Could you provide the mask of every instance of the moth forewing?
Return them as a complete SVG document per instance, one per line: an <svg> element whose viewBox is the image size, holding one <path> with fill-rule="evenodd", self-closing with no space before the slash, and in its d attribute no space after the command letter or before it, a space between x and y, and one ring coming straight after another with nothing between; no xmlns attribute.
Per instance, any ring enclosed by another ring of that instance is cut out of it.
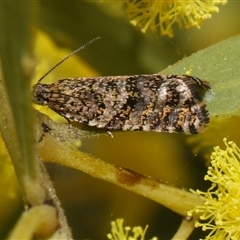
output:
<svg viewBox="0 0 240 240"><path fill-rule="evenodd" d="M203 95L211 87L208 83L195 77L180 75L169 75L153 74L151 75L111 76L80 78L73 78L63 79L51 84L45 84L37 83L33 88L33 94L35 103L47 106L65 118L69 121L74 121L109 130L136 131L175 132L183 132L186 134L195 134L203 131L209 121L208 113L203 102Z"/></svg>

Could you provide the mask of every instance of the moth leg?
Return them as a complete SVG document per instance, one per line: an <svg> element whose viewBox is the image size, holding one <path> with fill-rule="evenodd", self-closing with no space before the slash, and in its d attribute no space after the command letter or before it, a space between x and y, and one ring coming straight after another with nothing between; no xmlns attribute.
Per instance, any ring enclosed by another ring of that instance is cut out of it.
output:
<svg viewBox="0 0 240 240"><path fill-rule="evenodd" d="M63 116L67 121L69 125L69 129L73 128L72 127L72 122L70 121L71 120Z"/></svg>
<svg viewBox="0 0 240 240"><path fill-rule="evenodd" d="M107 131L108 135L112 138L113 138L113 135L111 131Z"/></svg>
<svg viewBox="0 0 240 240"><path fill-rule="evenodd" d="M70 119L63 116L67 121L69 125L70 124L71 126L71 122Z"/></svg>

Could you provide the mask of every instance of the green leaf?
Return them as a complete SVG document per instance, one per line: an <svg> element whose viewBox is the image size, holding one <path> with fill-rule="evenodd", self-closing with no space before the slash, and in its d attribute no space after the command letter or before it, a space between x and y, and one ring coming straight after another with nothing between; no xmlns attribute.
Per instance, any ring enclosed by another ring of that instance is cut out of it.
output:
<svg viewBox="0 0 240 240"><path fill-rule="evenodd" d="M240 42L240 37L239 35L223 41L196 53L191 56L186 58L172 66L169 67L161 72L165 74L182 74L191 70L191 75L195 76L207 81L211 84L211 90L206 93L205 100L207 104L207 108L211 116L227 117L239 115L240 113L240 54L239 50Z"/></svg>
<svg viewBox="0 0 240 240"><path fill-rule="evenodd" d="M1 64L3 77L4 81L1 81L1 102L5 106L1 106L0 129L4 139L7 148L11 157L17 175L20 183L24 176L31 176L32 179L37 177L36 163L34 160L34 152L33 148L35 139L34 138L34 134L30 87L30 82L32 75L34 72L34 59L31 55L33 31L33 26L36 10L36 3L12 2L5 1L0 3L0 31L1 35L0 42Z"/></svg>

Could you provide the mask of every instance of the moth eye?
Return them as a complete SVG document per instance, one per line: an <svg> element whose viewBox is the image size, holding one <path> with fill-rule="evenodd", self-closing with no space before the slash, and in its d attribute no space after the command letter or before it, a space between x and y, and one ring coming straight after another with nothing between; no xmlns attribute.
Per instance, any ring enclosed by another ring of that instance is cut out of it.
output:
<svg viewBox="0 0 240 240"><path fill-rule="evenodd" d="M34 101L35 103L41 105L45 105L46 100L45 102L44 99L44 98L42 94L39 94L35 96Z"/></svg>
<svg viewBox="0 0 240 240"><path fill-rule="evenodd" d="M39 102L43 102L43 99L39 97L37 97L37 101Z"/></svg>

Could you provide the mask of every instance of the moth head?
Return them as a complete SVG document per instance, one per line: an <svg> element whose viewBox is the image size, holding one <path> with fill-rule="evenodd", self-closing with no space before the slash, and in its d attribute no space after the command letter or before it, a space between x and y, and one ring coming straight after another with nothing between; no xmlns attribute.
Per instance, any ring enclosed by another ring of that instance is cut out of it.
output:
<svg viewBox="0 0 240 240"><path fill-rule="evenodd" d="M46 84L35 84L33 87L32 94L33 92L33 99L34 103L41 105L48 105L50 93L49 86Z"/></svg>

